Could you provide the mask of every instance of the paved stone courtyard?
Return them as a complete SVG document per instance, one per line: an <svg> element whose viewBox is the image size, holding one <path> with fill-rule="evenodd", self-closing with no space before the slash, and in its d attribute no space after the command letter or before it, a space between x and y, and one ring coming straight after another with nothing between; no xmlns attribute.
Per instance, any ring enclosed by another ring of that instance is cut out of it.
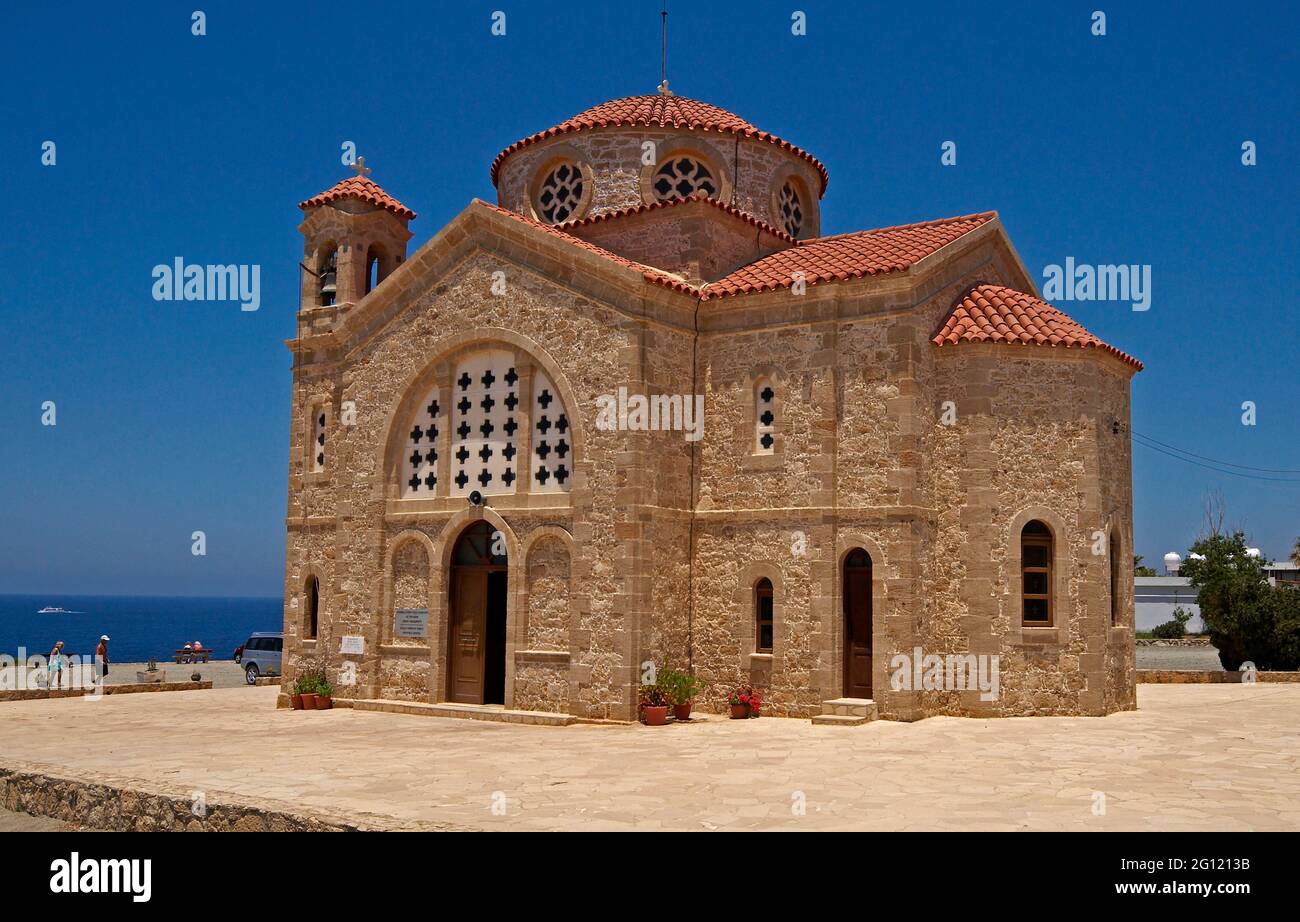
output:
<svg viewBox="0 0 1300 922"><path fill-rule="evenodd" d="M718 717L669 728L585 725L559 729L339 710L301 713L274 709L275 687L239 688L116 697L13 702L0 706L0 763L85 780L125 784L145 790L323 811L392 827L449 824L486 829L1079 830L1300 829L1300 685L1143 685L1138 688L1139 711L1097 718L930 719L912 724L878 721L859 728L817 728L802 720L729 721ZM1093 815L1098 793L1105 796L1105 815ZM504 797L505 816L492 812Z"/></svg>

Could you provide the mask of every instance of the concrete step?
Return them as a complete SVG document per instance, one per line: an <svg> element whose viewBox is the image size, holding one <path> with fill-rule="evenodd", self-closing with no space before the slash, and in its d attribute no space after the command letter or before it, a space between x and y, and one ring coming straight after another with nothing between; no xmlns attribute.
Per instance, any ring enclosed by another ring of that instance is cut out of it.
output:
<svg viewBox="0 0 1300 922"><path fill-rule="evenodd" d="M812 717L811 721L813 725L846 726L856 726L865 724L870 722L870 718L863 716L828 714L820 714Z"/></svg>
<svg viewBox="0 0 1300 922"><path fill-rule="evenodd" d="M476 705L453 703L440 703L434 704L387 699L359 699L352 704L355 710L403 714L432 717L454 718L506 723L546 726L566 726L574 723L576 718L569 714L507 709L499 705Z"/></svg>
<svg viewBox="0 0 1300 922"><path fill-rule="evenodd" d="M840 698L822 701L822 714L828 716L853 716L873 720L878 717L878 711L874 700L857 698Z"/></svg>

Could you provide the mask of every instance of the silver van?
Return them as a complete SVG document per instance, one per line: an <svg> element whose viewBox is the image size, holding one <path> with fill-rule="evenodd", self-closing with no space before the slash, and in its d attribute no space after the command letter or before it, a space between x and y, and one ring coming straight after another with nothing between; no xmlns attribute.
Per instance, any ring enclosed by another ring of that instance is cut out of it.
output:
<svg viewBox="0 0 1300 922"><path fill-rule="evenodd" d="M283 636L282 632L253 632L244 644L241 662L244 668L247 684L255 685L258 677L264 675L279 675L281 671Z"/></svg>

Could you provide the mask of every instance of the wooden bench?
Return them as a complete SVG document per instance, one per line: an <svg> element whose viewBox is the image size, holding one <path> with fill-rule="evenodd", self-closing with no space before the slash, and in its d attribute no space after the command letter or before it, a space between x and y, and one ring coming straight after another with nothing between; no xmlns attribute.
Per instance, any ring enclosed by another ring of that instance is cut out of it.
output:
<svg viewBox="0 0 1300 922"><path fill-rule="evenodd" d="M189 663L196 663L200 661L204 663L208 663L212 651L208 649L195 650L193 649L182 649L175 651L174 655L176 664Z"/></svg>

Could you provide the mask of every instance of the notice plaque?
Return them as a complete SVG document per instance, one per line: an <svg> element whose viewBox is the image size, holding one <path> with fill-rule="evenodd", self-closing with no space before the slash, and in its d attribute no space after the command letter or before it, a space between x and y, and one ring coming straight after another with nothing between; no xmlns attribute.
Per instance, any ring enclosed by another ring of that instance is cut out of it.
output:
<svg viewBox="0 0 1300 922"><path fill-rule="evenodd" d="M425 638L427 634L428 610L423 608L418 609L410 608L397 608L395 612L394 629L394 637L419 638Z"/></svg>
<svg viewBox="0 0 1300 922"><path fill-rule="evenodd" d="M364 652L364 637L353 635L343 635L340 641L340 653L344 655L362 655Z"/></svg>

